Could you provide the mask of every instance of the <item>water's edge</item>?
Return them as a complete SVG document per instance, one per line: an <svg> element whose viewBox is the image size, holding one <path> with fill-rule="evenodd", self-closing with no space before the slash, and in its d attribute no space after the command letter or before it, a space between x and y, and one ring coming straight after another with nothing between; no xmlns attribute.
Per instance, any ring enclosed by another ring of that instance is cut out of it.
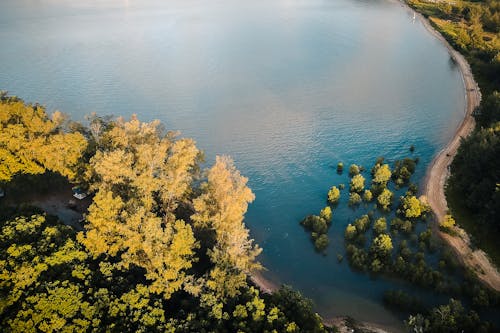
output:
<svg viewBox="0 0 500 333"><path fill-rule="evenodd" d="M462 54L455 50L448 42L431 24L425 17L409 6L403 1L393 0L389 0L390 2L399 3L406 9L414 13L422 23L428 32L438 40L447 49L450 56L458 65L464 87L465 109L462 121L457 128L454 135L444 147L435 155L427 169L424 179L421 192L426 196L435 216L434 222L435 226L444 215L442 209L438 208L443 201L447 211L446 198L444 192L444 186L449 175L447 166L452 162L460 143L460 138L467 136L471 133L475 126L475 122L472 113L479 106L481 99L481 95L478 84L474 79L470 66ZM255 272L250 275L250 280L264 293L271 293L280 288L277 282L265 277L261 272ZM385 327L381 325L369 322L361 322L360 324L366 329L382 333L395 332L393 327ZM454 243L450 242L449 237L443 237L444 234L435 228L441 238L447 242L447 245L451 247L464 264L471 266L473 264L465 261L463 257L464 254L459 252ZM345 320L345 316L337 316L330 318L323 318L324 324L328 326L342 324ZM483 280L480 275L480 279L485 283L491 286L490 282Z"/></svg>

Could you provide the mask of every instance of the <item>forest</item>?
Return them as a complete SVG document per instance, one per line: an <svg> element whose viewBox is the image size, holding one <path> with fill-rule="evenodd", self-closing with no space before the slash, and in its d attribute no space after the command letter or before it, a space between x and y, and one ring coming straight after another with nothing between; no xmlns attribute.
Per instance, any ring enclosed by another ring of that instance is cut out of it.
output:
<svg viewBox="0 0 500 333"><path fill-rule="evenodd" d="M482 98L480 107L475 111L476 127L471 135L463 139L458 152L451 166L451 173L447 188L447 198L450 209L458 224L466 230L474 244L487 252L497 266L500 266L500 250L497 245L497 240L500 235L500 167L500 6L499 0L442 2L428 2L417 0L409 0L408 4L427 17L431 23L450 43L456 49L465 56L480 87Z"/></svg>
<svg viewBox="0 0 500 333"><path fill-rule="evenodd" d="M261 249L250 236L244 220L248 205L256 198L229 156L218 156L210 166L193 140L167 130L159 121L141 122L135 115L129 119L90 115L85 126L58 112L49 115L43 106L0 92L0 186L9 197L18 183L33 191L60 180L69 187L76 185L91 195L91 203L79 229L66 225L55 216L27 203L0 200L0 327L6 332L310 332L333 332L338 328L325 325L310 301L287 285L271 294L261 292L250 280L251 275L264 269L257 259ZM349 185L334 184L326 194L324 208L300 221L318 254L328 254L328 230L335 221L335 208L343 194L349 196L348 205L359 214L344 230L345 254L336 254L339 262L345 257L352 270L374 277L403 280L446 298L447 303L432 307L402 290L387 290L383 299L385 306L407 313L405 324L410 332L488 332L498 329L482 316L500 305L500 295L479 284L473 273L460 267L449 251L437 251L428 219L429 207L417 196L418 188L410 181L419 159L413 157L397 161L377 160L370 171L354 163L348 167ZM439 228L450 231L455 223L467 230L475 246L483 248L498 266L500 262L500 249L496 243L500 233L500 21L500 0L439 2L408 0L408 4L428 18L430 22L469 62L482 94L482 104L474 113L476 127L471 135L464 139L451 167L446 196L451 210ZM344 173L344 164L339 161L336 172Z"/></svg>
<svg viewBox="0 0 500 333"><path fill-rule="evenodd" d="M244 222L245 212L254 195L230 158L221 155L209 169L202 169L203 154L192 139L179 137L178 133L166 131L158 121L143 123L134 116L130 119L90 116L87 128L58 112L49 116L43 107L3 93L0 97L0 184L6 188L23 177L30 188L37 189L36 182L50 182L62 176L68 184L77 184L93 195L81 232L65 225L54 216L28 204L8 205L0 203L0 324L4 332L175 332L327 332L333 329L323 325L320 316L313 311L311 302L285 285L271 295L262 293L249 282L249 275L263 268L256 258L262 249L250 238Z"/></svg>

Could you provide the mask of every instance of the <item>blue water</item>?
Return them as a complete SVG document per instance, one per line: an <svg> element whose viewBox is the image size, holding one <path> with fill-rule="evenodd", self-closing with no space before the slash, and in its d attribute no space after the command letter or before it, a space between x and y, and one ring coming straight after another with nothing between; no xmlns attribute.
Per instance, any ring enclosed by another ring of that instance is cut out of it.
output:
<svg viewBox="0 0 500 333"><path fill-rule="evenodd" d="M135 112L144 122L160 118L169 129L180 130L184 135L195 138L211 164L217 154L230 154L257 196L247 215L247 224L264 250L261 259L268 270L264 275L279 282L291 284L316 301L318 310L326 316L344 314L390 327L400 327L400 319L380 305L383 291L400 283L377 279L351 271L346 262L337 263L336 253L344 253L343 232L346 224L360 214L341 203L335 211L327 257L315 254L307 233L297 224L305 215L318 212L325 204L326 193L331 185L348 182L347 175L337 176L334 167L338 161L360 164L370 168L377 156L385 156L391 160L408 156L408 146L414 143L420 162L413 180L420 182L432 158L450 138L463 116L464 96L461 76L444 47L396 1L329 0L185 0L181 1L141 0L70 1L56 0L2 0L0 4L0 88L29 101L40 101L51 110L60 109L79 121L91 112L129 116ZM348 201L345 190L341 202Z"/></svg>

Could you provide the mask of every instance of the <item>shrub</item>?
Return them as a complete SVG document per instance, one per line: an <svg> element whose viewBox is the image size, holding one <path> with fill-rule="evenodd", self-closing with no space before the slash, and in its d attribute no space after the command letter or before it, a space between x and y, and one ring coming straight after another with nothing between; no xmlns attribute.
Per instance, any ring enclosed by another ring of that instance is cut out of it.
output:
<svg viewBox="0 0 500 333"><path fill-rule="evenodd" d="M348 240L353 240L357 235L357 229L354 225L350 224L348 224L345 230L345 239Z"/></svg>
<svg viewBox="0 0 500 333"><path fill-rule="evenodd" d="M389 255L393 248L392 241L389 235L385 234L379 234L373 241L370 250L376 257L385 257Z"/></svg>
<svg viewBox="0 0 500 333"><path fill-rule="evenodd" d="M416 218L420 217L425 208L421 201L414 196L406 196L401 199L402 208L400 212L407 218Z"/></svg>
<svg viewBox="0 0 500 333"><path fill-rule="evenodd" d="M362 201L361 197L358 193L354 192L352 192L351 194L350 192L348 204L349 206L353 206L357 205Z"/></svg>
<svg viewBox="0 0 500 333"><path fill-rule="evenodd" d="M354 164L352 164L349 168L349 174L351 177L359 174L360 173L360 169L358 165Z"/></svg>
<svg viewBox="0 0 500 333"><path fill-rule="evenodd" d="M318 217L313 220L312 230L318 234L323 234L327 232L328 228L327 222L322 218L315 216Z"/></svg>
<svg viewBox="0 0 500 333"><path fill-rule="evenodd" d="M401 228L404 222L403 220L397 217L392 219L390 224L391 228L391 230L401 230Z"/></svg>
<svg viewBox="0 0 500 333"><path fill-rule="evenodd" d="M384 233L386 231L387 227L386 219L383 217L380 218L375 221L375 222L373 227L375 232L378 234Z"/></svg>
<svg viewBox="0 0 500 333"><path fill-rule="evenodd" d="M415 170L416 164L414 160L410 158L404 158L406 159L396 161L393 173L392 172L392 177L397 185L400 186L407 184Z"/></svg>
<svg viewBox="0 0 500 333"><path fill-rule="evenodd" d="M388 209L392 202L393 193L389 190L386 187L378 197L377 199L378 203L384 210L388 210Z"/></svg>
<svg viewBox="0 0 500 333"><path fill-rule="evenodd" d="M354 221L354 226L355 226L358 233L363 233L367 231L369 227L370 223L370 219L369 219L368 215L364 215Z"/></svg>
<svg viewBox="0 0 500 333"><path fill-rule="evenodd" d="M332 219L332 211L330 207L329 206L325 206L320 212L320 217L325 220L328 224L330 224Z"/></svg>
<svg viewBox="0 0 500 333"><path fill-rule="evenodd" d="M381 165L377 165L374 170L374 174L373 183L385 185L387 184L391 177L391 171L388 164L385 164Z"/></svg>
<svg viewBox="0 0 500 333"><path fill-rule="evenodd" d="M372 201L373 197L373 195L371 191L369 190L365 190L363 195L363 199L365 202L369 202Z"/></svg>
<svg viewBox="0 0 500 333"><path fill-rule="evenodd" d="M329 240L327 235L326 234L322 234L315 240L314 244L317 251L321 251L325 250L329 243Z"/></svg>
<svg viewBox="0 0 500 333"><path fill-rule="evenodd" d="M440 223L440 227L442 230L449 231L454 227L455 223L455 222L454 218L450 215L445 215L443 219Z"/></svg>
<svg viewBox="0 0 500 333"><path fill-rule="evenodd" d="M343 172L344 164L342 162L338 162L337 167L337 171L338 173L342 173Z"/></svg>
<svg viewBox="0 0 500 333"><path fill-rule="evenodd" d="M328 193L328 202L332 203L333 204L337 203L340 197L340 191L336 186L332 186Z"/></svg>
<svg viewBox="0 0 500 333"><path fill-rule="evenodd" d="M351 179L350 186L350 191L359 193L359 192L363 191L365 184L365 179L361 174L357 174Z"/></svg>
<svg viewBox="0 0 500 333"><path fill-rule="evenodd" d="M411 221L407 220L405 220L401 226L401 231L407 234L409 234L411 233L413 229L413 225Z"/></svg>

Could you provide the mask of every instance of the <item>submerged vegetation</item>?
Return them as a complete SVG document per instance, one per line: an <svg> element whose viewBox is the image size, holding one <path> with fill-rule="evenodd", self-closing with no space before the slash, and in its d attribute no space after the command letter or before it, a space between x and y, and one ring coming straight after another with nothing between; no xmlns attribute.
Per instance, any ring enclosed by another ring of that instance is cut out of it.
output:
<svg viewBox="0 0 500 333"><path fill-rule="evenodd" d="M326 249L329 243L329 240L327 235L328 229L332 222L332 211L331 207L327 206L321 210L319 216L315 215L309 215L303 220L301 222L305 229L311 231L311 237L314 243L314 245L317 251L322 252Z"/></svg>
<svg viewBox="0 0 500 333"><path fill-rule="evenodd" d="M87 332L91 331L134 332L323 332L330 331L312 309L312 303L288 287L283 287L271 295L262 293L249 282L249 276L262 267L256 259L261 250L252 240L244 223L244 215L254 195L229 157L217 157L214 166L201 171L202 154L192 139L180 138L174 133L165 131L159 122L143 123L133 116L130 121L92 116L88 128L70 121L57 112L49 118L42 106L26 104L20 99L2 94L0 101L0 173L3 184L27 174L44 174L47 170L60 174L91 192L92 198L80 232L33 206L0 203L0 324L4 332ZM319 220L331 220L330 207L321 212ZM325 238L320 235L317 241L320 247Z"/></svg>
<svg viewBox="0 0 500 333"><path fill-rule="evenodd" d="M450 332L456 331L458 327L477 327L479 331L493 331L491 324L481 321L479 313L487 307L499 308L500 302L499 295L479 285L472 274L457 269L457 264L447 250L441 248L428 222L430 209L424 197L417 197L418 187L410 182L418 162L418 158L406 158L392 162L393 168L380 157L371 170L371 188L364 190L366 178L354 163L350 168L350 192L347 204L357 211L364 211L352 222L347 224L344 233L346 258L352 269L367 273L373 276L388 277L406 281L423 289L428 289L451 298L449 305L442 305L436 310L429 304L419 297L400 291L388 291L384 297L384 303L397 311L412 315L408 321L408 327L426 332L440 331L439 327L444 324L436 321L435 311L451 308L456 313L449 313L449 317L442 320L454 320L453 316L467 316L468 319L461 318L460 324L455 324ZM300 223L314 229L314 223L322 219L318 216L309 216ZM450 230L455 222L449 214L440 227L444 230ZM471 304L475 310L466 311L458 299L463 299L466 304ZM340 192L331 208L333 212L339 204ZM326 236L328 229L325 221L320 231ZM339 264L344 256L338 252L337 256ZM361 206L361 197L358 193L363 193L364 202ZM397 201L393 198L399 194Z"/></svg>
<svg viewBox="0 0 500 333"><path fill-rule="evenodd" d="M28 205L0 206L0 325L5 332L67 331L154 332L330 332L313 310L311 302L286 285L272 294L261 293L248 279L262 268L257 259L261 249L250 237L244 222L246 210L254 195L230 158L221 155L207 170L202 170L203 155L193 141L164 130L160 122L142 123L135 116L129 120L90 116L88 129L57 112L49 117L40 105L30 105L15 97L0 92L0 188L22 176L58 174L92 194L92 199L80 231L64 225L55 217ZM411 180L419 159L408 157L390 164L381 157L369 171L356 164L349 165L349 193L342 192L344 184L332 186L327 194L327 206L299 222L309 232L316 251L326 255L329 244L328 233L338 205L345 201L358 216L346 226L344 233L345 254L337 254L338 263L344 258L353 269L380 278L403 280L449 299L448 303L430 306L425 299L399 290L387 291L384 296L385 305L412 315L404 322L411 332L485 332L497 329L481 318L490 309L498 311L500 296L478 284L473 273L462 269L448 251L439 247L428 224L429 208ZM483 247L499 264L500 208L500 6L497 0L452 2L409 0L409 4L428 17L430 21L468 60L478 80L483 96L481 107L474 114L478 125L470 137L465 138L452 165L447 192L451 210L438 227L452 234L456 223L471 233L473 242ZM336 167L337 173L343 174L344 164L340 161Z"/></svg>
<svg viewBox="0 0 500 333"><path fill-rule="evenodd" d="M409 0L408 4L427 17L432 25L449 41L452 46L465 56L479 85L482 96L481 106L474 112L476 127L469 137L464 138L450 168L450 176L447 188L447 199L453 216L459 225L465 229L471 236L472 241L486 251L498 266L500 262L500 250L496 243L500 233L500 173L500 7L499 0L474 1L435 2L418 0Z"/></svg>

